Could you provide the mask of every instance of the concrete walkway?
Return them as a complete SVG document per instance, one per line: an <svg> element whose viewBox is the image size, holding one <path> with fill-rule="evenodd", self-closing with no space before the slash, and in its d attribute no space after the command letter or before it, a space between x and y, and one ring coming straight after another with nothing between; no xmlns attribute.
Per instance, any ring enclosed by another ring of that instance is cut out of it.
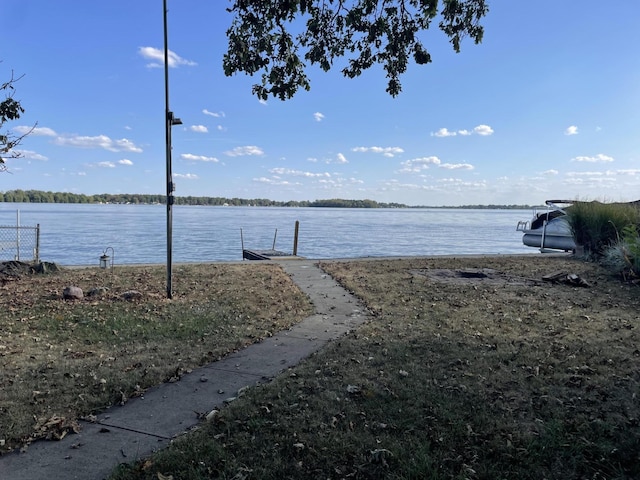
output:
<svg viewBox="0 0 640 480"><path fill-rule="evenodd" d="M0 479L23 480L37 480L68 479L97 480L106 478L118 464L136 461L168 445L172 439L200 423L202 416L222 405L242 388L267 381L322 347L329 341L343 335L366 320L365 313L357 300L309 260L288 260L279 263L301 290L308 295L315 307L315 313L297 325L218 361L195 370L174 383L166 383L148 390L142 397L132 399L121 407L113 407L99 415L96 423L81 422L81 433L67 435L62 441L38 441L29 446L25 453L11 453L0 457Z"/></svg>

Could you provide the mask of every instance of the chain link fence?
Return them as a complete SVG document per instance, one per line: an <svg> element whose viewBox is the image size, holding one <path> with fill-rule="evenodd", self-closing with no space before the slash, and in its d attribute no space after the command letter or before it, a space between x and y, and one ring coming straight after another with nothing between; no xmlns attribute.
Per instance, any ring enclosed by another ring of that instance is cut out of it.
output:
<svg viewBox="0 0 640 480"><path fill-rule="evenodd" d="M8 261L12 260L30 262L28 261L39 262L40 228L39 224L34 227L22 226L0 226L0 261Z"/></svg>

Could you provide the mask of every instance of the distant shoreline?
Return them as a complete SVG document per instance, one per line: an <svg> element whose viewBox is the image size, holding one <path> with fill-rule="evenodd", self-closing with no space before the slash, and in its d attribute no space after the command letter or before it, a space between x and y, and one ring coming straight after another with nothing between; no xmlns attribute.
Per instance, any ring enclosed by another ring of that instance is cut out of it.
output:
<svg viewBox="0 0 640 480"><path fill-rule="evenodd" d="M277 201L266 199L249 199L218 197L189 196L176 196L174 205L227 206L292 207L343 208L427 208L450 209L501 209L505 210L526 209L531 209L531 205L466 205L458 206L408 205L404 204L379 202L368 199L361 200L345 199L327 199L308 201ZM144 194L101 194L89 195L64 192L56 192L33 190L12 190L0 193L0 203L37 203L76 204L121 204L166 205L166 195Z"/></svg>

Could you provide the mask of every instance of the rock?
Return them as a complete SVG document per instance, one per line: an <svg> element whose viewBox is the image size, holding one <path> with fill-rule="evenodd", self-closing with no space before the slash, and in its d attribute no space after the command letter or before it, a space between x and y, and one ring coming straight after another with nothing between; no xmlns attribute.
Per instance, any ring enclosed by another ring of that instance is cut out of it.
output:
<svg viewBox="0 0 640 480"><path fill-rule="evenodd" d="M82 289L76 286L69 286L63 289L63 298L69 300L83 299L84 295Z"/></svg>
<svg viewBox="0 0 640 480"><path fill-rule="evenodd" d="M106 287L97 287L92 289L88 292L88 296L93 297L101 297L108 292L109 289Z"/></svg>
<svg viewBox="0 0 640 480"><path fill-rule="evenodd" d="M58 265L52 262L41 262L33 266L34 273L45 274L61 271Z"/></svg>
<svg viewBox="0 0 640 480"><path fill-rule="evenodd" d="M139 299L142 297L142 293L138 291L134 290L130 290L121 294L121 297L125 300L134 300Z"/></svg>

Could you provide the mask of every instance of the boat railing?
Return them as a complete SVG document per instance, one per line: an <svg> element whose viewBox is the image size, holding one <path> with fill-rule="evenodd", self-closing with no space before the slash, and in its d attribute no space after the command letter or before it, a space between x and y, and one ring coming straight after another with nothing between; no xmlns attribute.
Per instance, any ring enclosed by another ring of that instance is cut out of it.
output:
<svg viewBox="0 0 640 480"><path fill-rule="evenodd" d="M519 221L516 228L516 231L521 231L523 232L529 229L530 225L530 221Z"/></svg>

